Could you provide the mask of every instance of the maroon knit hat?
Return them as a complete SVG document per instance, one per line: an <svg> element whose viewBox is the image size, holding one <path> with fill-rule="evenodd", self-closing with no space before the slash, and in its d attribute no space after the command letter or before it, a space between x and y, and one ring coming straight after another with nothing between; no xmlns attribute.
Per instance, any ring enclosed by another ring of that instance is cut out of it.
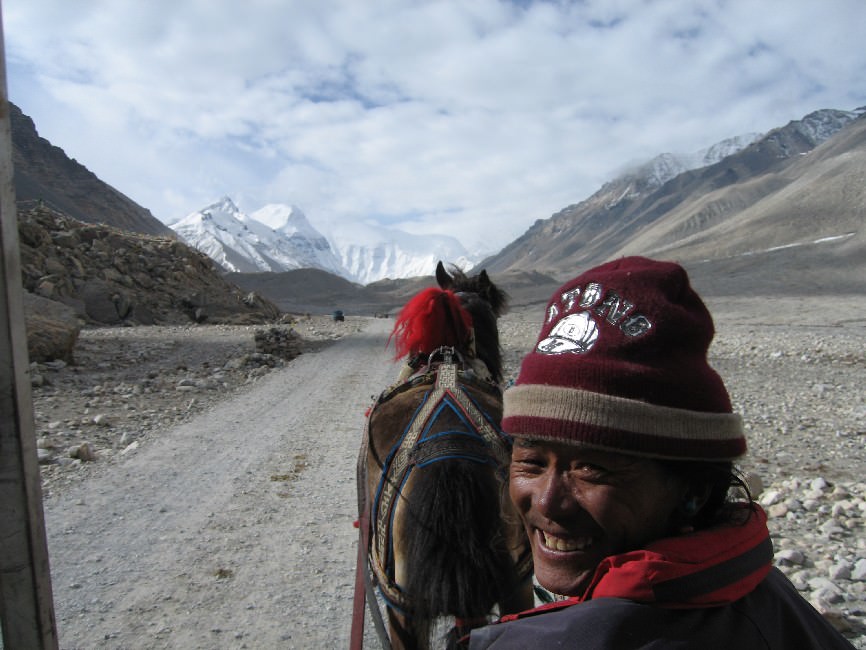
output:
<svg viewBox="0 0 866 650"><path fill-rule="evenodd" d="M740 415L733 414L729 397L720 376L709 366L706 355L714 334L712 318L680 265L638 257L626 257L597 267L564 284L550 300L536 346L524 359L515 385L504 392L503 430L510 435L565 442L628 454L669 459L732 460L745 454L746 446Z"/></svg>

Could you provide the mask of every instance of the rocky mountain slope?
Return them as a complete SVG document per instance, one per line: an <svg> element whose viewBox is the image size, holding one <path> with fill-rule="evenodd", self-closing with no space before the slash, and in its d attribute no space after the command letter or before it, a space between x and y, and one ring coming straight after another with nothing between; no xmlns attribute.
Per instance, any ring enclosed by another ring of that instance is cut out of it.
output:
<svg viewBox="0 0 866 650"><path fill-rule="evenodd" d="M626 175L607 184L591 197L533 225L524 235L483 264L490 270L531 269L556 277L570 277L574 270L629 253L671 258L698 268L706 259L716 261L715 273L740 256L749 255L752 266L784 245L793 259L816 242L836 242L828 255L825 247L810 257L813 263L852 258L865 250L861 230L866 195L866 143L866 118L859 112L819 111L773 131L747 147L713 165L681 173L657 187L644 175ZM854 266L862 282L865 261Z"/></svg>
<svg viewBox="0 0 866 650"><path fill-rule="evenodd" d="M128 231L153 235L173 236L173 232L147 210L98 178L84 166L67 156L64 151L38 135L33 119L23 114L19 107L9 103L10 121L13 150L14 186L17 200L20 206L31 207L41 203L85 223L105 223Z"/></svg>
<svg viewBox="0 0 866 650"><path fill-rule="evenodd" d="M171 238L134 234L108 226L82 223L42 207L19 214L19 234L23 285L27 291L72 307L80 318L93 324L173 324L195 322L257 322L278 317L279 311L268 301L258 296L245 294L225 280L206 256Z"/></svg>
<svg viewBox="0 0 866 650"><path fill-rule="evenodd" d="M772 132L745 147L735 141L717 163L680 172L685 163L662 156L603 186L594 196L533 225L526 234L476 268L484 268L522 304L545 299L557 285L581 269L621 255L638 254L678 260L686 266L700 292L714 295L848 293L862 293L866 287L866 234L862 228L866 199L866 117L858 117L858 112L820 111ZM322 276L312 283L302 272L283 274L232 275L231 280L248 290L258 290L286 310L319 311L338 305L359 314L393 310L403 303L417 283L405 283L405 292L390 284L360 287Z"/></svg>
<svg viewBox="0 0 866 650"><path fill-rule="evenodd" d="M140 325L192 323L263 323L278 320L282 313L272 302L250 291L243 292L227 281L209 258L179 241L174 232L142 208L37 134L33 121L10 103L13 169L17 204L21 270L29 353L32 361L72 360L72 350L83 325Z"/></svg>
<svg viewBox="0 0 866 650"><path fill-rule="evenodd" d="M132 233L101 224L87 224L55 212L43 206L19 213L19 237L22 281L25 292L25 309L31 360L67 359L82 324L107 325L140 325L194 323L262 323L277 320L281 312L273 303L252 292L244 292L225 280L208 257L172 238Z"/></svg>

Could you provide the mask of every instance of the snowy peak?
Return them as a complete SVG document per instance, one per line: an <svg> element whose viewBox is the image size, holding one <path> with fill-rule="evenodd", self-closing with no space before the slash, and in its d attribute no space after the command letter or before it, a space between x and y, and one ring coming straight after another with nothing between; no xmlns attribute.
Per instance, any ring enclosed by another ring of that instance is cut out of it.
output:
<svg viewBox="0 0 866 650"><path fill-rule="evenodd" d="M725 139L711 146L689 154L683 154L663 153L636 169L632 174L636 176L645 178L649 187L655 189L684 172L712 165L733 154L737 153L762 137L760 133L750 133Z"/></svg>
<svg viewBox="0 0 866 650"><path fill-rule="evenodd" d="M456 238L443 235L414 235L402 231L364 224L354 223L341 225L340 229L330 234L330 242L340 256L347 279L364 284L387 278L392 279L430 275L440 259L467 269L479 262L481 257L471 257Z"/></svg>
<svg viewBox="0 0 866 650"><path fill-rule="evenodd" d="M273 218L280 227L276 229L240 211L229 197L224 197L218 201L196 212L191 213L171 226L184 241L206 254L226 270L236 272L273 272L304 268L316 268L339 274L341 266L325 238L308 223L303 213L288 206L281 212L273 210L265 215Z"/></svg>
<svg viewBox="0 0 866 650"><path fill-rule="evenodd" d="M190 214L174 224L177 228L183 224L188 227L194 224L203 224L207 223L210 227L225 231L236 231L239 226L238 217L241 213L229 197L223 197L222 199L196 212Z"/></svg>
<svg viewBox="0 0 866 650"><path fill-rule="evenodd" d="M413 235L401 231L355 223L341 225L339 230L327 237L315 228L299 208L282 204L269 204L249 215L241 211L228 196L185 217L171 226L184 241L206 254L229 272L276 272L305 268L315 268L339 275L351 281L364 284L387 278L392 279L430 275L440 259L468 269L480 260L471 257L455 238L437 235Z"/></svg>
<svg viewBox="0 0 866 650"><path fill-rule="evenodd" d="M298 207L282 204L269 204L249 215L252 219L269 227L273 230L289 236L298 235L313 239L323 237L309 222L304 213Z"/></svg>
<svg viewBox="0 0 866 650"><path fill-rule="evenodd" d="M696 169L712 165L744 149L761 138L762 133L748 133L738 136L725 139L713 145L694 154L694 160L693 164L688 166L689 169Z"/></svg>
<svg viewBox="0 0 866 650"><path fill-rule="evenodd" d="M824 109L816 111L766 134L750 133L725 139L709 147L687 154L663 153L644 163L630 169L614 180L604 185L598 194L604 197L609 208L626 199L633 200L654 191L682 173L709 167L752 146L759 146L764 142L775 142L783 155L790 155L802 150L809 150L825 141L866 111L862 108L851 111ZM796 139L800 144L795 144L792 139Z"/></svg>
<svg viewBox="0 0 866 650"><path fill-rule="evenodd" d="M828 139L852 121L856 119L864 112L863 108L852 111L846 111L831 109L822 109L809 114L800 120L792 122L789 126L807 138L811 144L816 146Z"/></svg>

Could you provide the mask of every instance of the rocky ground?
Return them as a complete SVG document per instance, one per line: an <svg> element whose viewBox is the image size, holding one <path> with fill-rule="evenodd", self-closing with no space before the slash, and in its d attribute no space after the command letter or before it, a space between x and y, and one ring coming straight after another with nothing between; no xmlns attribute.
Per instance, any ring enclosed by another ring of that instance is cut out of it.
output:
<svg viewBox="0 0 866 650"><path fill-rule="evenodd" d="M719 330L711 359L729 386L736 409L745 416L751 452L741 465L757 500L767 508L776 547L776 562L802 593L860 648L866 648L866 537L863 533L866 510L866 403L862 386L866 361L866 298L826 297L819 299L727 299L709 302ZM130 454L135 454L139 445L240 391L251 390L260 378L288 362L280 356L257 351L255 334L267 328L251 326L191 326L89 329L82 332L75 354L75 365L35 364L32 369L34 410L45 498L51 499ZM539 323L541 305L510 313L501 321L508 376L515 376L521 355L532 345ZM334 340L360 332L364 324L354 318L338 324L323 316L300 318L290 325L301 353L311 353Z"/></svg>
<svg viewBox="0 0 866 650"><path fill-rule="evenodd" d="M189 419L233 393L253 387L256 380L275 368L282 367L298 354L309 353L359 329L357 322L335 322L330 318L305 315L286 319L287 323L271 326L206 325L92 328L81 331L72 362L32 363L31 372L37 446L42 469L44 494L48 497L68 484L86 478L96 459L101 465L134 451L144 439ZM273 340L275 334L290 341L277 350L267 346L262 339Z"/></svg>

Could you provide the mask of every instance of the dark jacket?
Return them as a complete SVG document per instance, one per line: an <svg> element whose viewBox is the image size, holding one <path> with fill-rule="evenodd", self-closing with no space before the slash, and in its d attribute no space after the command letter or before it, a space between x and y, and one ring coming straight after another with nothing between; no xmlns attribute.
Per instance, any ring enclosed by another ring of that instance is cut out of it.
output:
<svg viewBox="0 0 866 650"><path fill-rule="evenodd" d="M574 648L582 650L694 649L699 650L849 650L853 648L796 590L778 569L771 569L772 551L764 514L758 507L747 524L719 528L661 541L644 550L607 558L601 565L585 595L527 611L509 620L472 631L469 641L470 650Z"/></svg>

